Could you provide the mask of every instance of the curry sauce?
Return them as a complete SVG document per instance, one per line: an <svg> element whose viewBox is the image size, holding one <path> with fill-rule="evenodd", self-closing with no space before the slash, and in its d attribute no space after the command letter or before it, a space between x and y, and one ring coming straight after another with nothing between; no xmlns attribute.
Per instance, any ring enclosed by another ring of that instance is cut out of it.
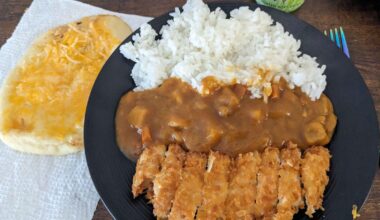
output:
<svg viewBox="0 0 380 220"><path fill-rule="evenodd" d="M252 152L256 150L260 151L269 146L283 146L288 140L304 149L314 145L326 145L330 140L336 125L336 120L330 100L323 93L319 100L313 101L298 88L290 89L284 79L272 84L273 91L267 99L252 99L250 93L245 86L238 84L214 87L214 91L207 95L201 95L188 84L176 78L169 78L160 87L150 90L129 92L121 98L117 111L115 120L117 141L120 148L125 155L132 159L136 159L145 146L153 144L163 144L178 143L190 151L207 152L215 150L234 156L240 153Z"/></svg>

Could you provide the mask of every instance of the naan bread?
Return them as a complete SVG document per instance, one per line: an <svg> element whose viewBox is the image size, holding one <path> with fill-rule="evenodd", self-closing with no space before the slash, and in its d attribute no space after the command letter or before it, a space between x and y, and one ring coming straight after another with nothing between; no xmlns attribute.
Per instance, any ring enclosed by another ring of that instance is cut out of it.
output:
<svg viewBox="0 0 380 220"><path fill-rule="evenodd" d="M85 111L89 95L94 82L98 74L105 62L114 50L131 32L130 27L118 17L107 15L98 15L84 18L78 21L52 29L38 38L26 52L23 57L5 80L1 89L0 98L0 137L7 145L16 150L29 153L49 155L62 155L77 152L83 149L83 127Z"/></svg>

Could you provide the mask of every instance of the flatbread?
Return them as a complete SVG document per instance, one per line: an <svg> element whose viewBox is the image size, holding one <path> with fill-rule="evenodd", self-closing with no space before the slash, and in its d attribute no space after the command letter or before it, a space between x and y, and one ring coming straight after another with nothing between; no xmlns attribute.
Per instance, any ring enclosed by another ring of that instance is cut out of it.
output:
<svg viewBox="0 0 380 220"><path fill-rule="evenodd" d="M85 18L50 30L37 38L5 80L0 92L0 137L9 147L22 152L47 155L63 155L77 152L83 149L83 128L85 109L92 86L98 74L105 62L118 45L132 32L129 26L118 17L107 15L98 15Z"/></svg>

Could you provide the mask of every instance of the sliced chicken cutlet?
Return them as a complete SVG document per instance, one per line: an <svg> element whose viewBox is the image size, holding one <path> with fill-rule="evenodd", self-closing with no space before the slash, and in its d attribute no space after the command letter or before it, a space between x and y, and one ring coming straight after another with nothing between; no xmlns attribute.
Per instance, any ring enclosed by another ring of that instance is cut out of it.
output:
<svg viewBox="0 0 380 220"><path fill-rule="evenodd" d="M145 148L137 161L136 170L135 174L133 178L132 191L134 198L141 194L144 190L148 189L148 196L151 195L152 187L153 181L155 177L160 171L161 165L164 160L165 156L166 146L162 145L153 145Z"/></svg>
<svg viewBox="0 0 380 220"><path fill-rule="evenodd" d="M184 150L179 145L173 144L169 146L168 150L165 154L165 159L162 165L162 168L159 174L154 178L153 183L153 187L154 195L153 199L154 215L158 218L167 218L169 214L175 194L179 184L183 163L186 155Z"/></svg>
<svg viewBox="0 0 380 220"><path fill-rule="evenodd" d="M257 179L257 175L261 161L260 154L257 152L249 152L251 153L241 154L234 160L233 165L230 176L229 190L226 202L226 210L225 214L227 220L244 220L253 219L254 217L259 215L255 207L256 191Z"/></svg>
<svg viewBox="0 0 380 220"><path fill-rule="evenodd" d="M307 149L304 154L304 158L302 160L301 169L301 173L302 181L304 189L304 194L307 206L306 214L311 218L315 210L321 209L323 210L322 204L324 191L329 179L327 175L327 171L329 171L330 161L331 156L328 149L324 147L320 146L316 146Z"/></svg>
<svg viewBox="0 0 380 220"><path fill-rule="evenodd" d="M197 213L197 220L216 219L225 219L224 215L225 205L225 201L227 197L228 189L228 183L230 168L230 164L231 160L229 156L216 152L211 151L209 155L208 160L207 169L204 175L204 184L202 192L202 204Z"/></svg>
<svg viewBox="0 0 380 220"><path fill-rule="evenodd" d="M278 148L270 147L267 147L262 154L262 160L259 171L258 175L257 194L256 201L257 209L259 212L260 216L264 216L264 218L271 218L276 212L276 207L278 199L278 186L280 159L280 152Z"/></svg>
<svg viewBox="0 0 380 220"><path fill-rule="evenodd" d="M303 208L304 204L303 201L301 183L300 171L301 157L301 150L294 145L282 149L280 155L281 161L279 173L278 193L278 197L277 212L273 219L278 220L293 220L293 215L298 212L299 208Z"/></svg>
<svg viewBox="0 0 380 220"><path fill-rule="evenodd" d="M179 186L177 189L171 211L169 215L169 219L178 220L176 219L190 220L194 219L197 208L201 205L202 199L202 194L203 182L205 170L207 159L206 155L199 153L191 152L186 155L185 165L181 174L181 178Z"/></svg>

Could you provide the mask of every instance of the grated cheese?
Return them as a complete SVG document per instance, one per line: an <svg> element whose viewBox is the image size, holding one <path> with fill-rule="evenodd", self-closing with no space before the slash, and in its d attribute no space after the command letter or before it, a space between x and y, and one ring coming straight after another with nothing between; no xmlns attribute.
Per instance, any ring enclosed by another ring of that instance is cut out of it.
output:
<svg viewBox="0 0 380 220"><path fill-rule="evenodd" d="M98 74L106 59L121 41L112 36L97 19L85 19L80 23L74 23L60 27L48 33L44 40L36 45L32 55L25 56L23 63L15 69L16 77L8 82L7 86L13 90L6 99L7 106L5 107L4 114L3 132L14 130L25 132L32 132L37 136L63 139L83 127L84 113L91 88Z"/></svg>

